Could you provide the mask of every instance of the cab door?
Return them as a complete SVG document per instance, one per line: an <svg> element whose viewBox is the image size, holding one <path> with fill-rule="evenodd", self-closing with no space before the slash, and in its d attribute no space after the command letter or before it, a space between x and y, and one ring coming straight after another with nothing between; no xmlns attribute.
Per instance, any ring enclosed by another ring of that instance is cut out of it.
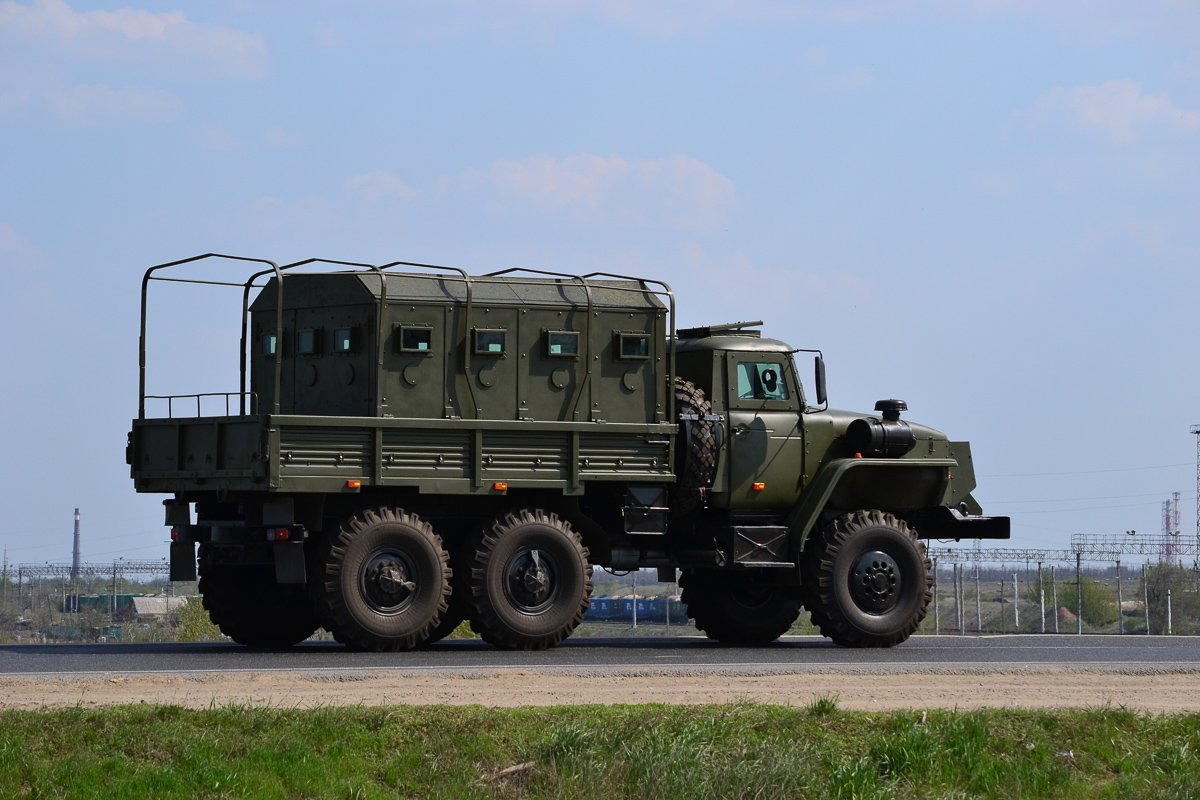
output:
<svg viewBox="0 0 1200 800"><path fill-rule="evenodd" d="M804 428L801 421L802 395L790 354L775 352L730 352L726 360L729 419L729 506L731 510L751 510L776 511L788 508L797 500L803 487Z"/></svg>

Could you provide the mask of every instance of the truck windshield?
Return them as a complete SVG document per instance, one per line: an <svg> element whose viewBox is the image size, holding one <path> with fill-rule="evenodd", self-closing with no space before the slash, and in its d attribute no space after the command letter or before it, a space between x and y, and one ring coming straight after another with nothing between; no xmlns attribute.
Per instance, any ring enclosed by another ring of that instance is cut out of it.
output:
<svg viewBox="0 0 1200 800"><path fill-rule="evenodd" d="M784 370L782 363L751 363L743 362L738 364L738 399L777 400L786 400L789 396L786 383L783 379Z"/></svg>

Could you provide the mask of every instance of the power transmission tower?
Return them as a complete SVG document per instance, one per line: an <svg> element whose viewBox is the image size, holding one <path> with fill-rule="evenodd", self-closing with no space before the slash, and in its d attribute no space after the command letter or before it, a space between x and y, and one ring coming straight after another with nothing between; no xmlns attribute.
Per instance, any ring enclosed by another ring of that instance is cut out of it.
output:
<svg viewBox="0 0 1200 800"><path fill-rule="evenodd" d="M1196 532L1197 542L1200 543L1200 425L1194 425L1189 428L1191 434L1197 435L1197 464L1196 485L1197 489L1196 512Z"/></svg>

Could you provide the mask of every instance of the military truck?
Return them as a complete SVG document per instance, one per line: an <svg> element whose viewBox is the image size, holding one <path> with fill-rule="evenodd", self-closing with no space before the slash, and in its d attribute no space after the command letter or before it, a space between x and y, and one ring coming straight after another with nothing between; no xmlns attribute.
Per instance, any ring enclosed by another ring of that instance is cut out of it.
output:
<svg viewBox="0 0 1200 800"><path fill-rule="evenodd" d="M400 261L380 266L312 259L282 266L263 260L208 254L149 268L142 282L139 409L128 438L127 459L137 492L163 493L173 581L197 579L210 617L233 640L251 646L291 646L323 627L351 649L406 650L438 641L465 620L486 641L502 649L539 649L557 645L579 625L589 604L594 564L611 571L656 568L661 581L678 579L689 615L706 635L721 642L766 643L789 631L804 606L825 636L846 647L888 647L916 631L930 602L932 577L923 539L1008 538L1008 518L981 516L969 444L900 418L905 402L881 400L870 415L828 408L823 354L761 336L761 322L676 329L674 293L661 281L603 273L576 276L522 268L473 276L460 269ZM169 396L145 393L148 287L160 280L224 284L241 288L240 386L237 392ZM263 266L242 283L161 275L167 269L210 259L231 259ZM813 383L805 387L794 358L813 357Z"/></svg>

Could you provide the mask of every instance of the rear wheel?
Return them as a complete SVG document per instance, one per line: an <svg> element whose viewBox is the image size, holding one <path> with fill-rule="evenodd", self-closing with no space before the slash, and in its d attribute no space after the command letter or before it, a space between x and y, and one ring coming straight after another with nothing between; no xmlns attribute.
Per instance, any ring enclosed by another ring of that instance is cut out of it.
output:
<svg viewBox="0 0 1200 800"><path fill-rule="evenodd" d="M907 524L888 513L872 510L843 514L812 534L806 544L802 560L802 580L804 603L821 632L839 645L854 647L890 647L904 641L915 632L926 615L932 588L931 566L924 547Z"/></svg>
<svg viewBox="0 0 1200 800"><path fill-rule="evenodd" d="M681 598L696 626L710 638L722 642L745 644L770 642L785 634L795 622L800 612L800 602L792 590L759 582L751 573L735 573L706 570L684 570L680 578Z"/></svg>
<svg viewBox="0 0 1200 800"><path fill-rule="evenodd" d="M377 507L349 517L325 544L321 552L322 572L313 584L316 608L323 625L332 632L336 639L354 649L390 651L411 649L426 641L447 609L451 577L447 554L429 524L399 508Z"/></svg>
<svg viewBox="0 0 1200 800"><path fill-rule="evenodd" d="M519 509L502 514L485 529L474 554L470 577L471 627L487 642L504 649L541 650L560 644L581 623L590 600L592 568L578 534L555 514L536 509Z"/></svg>
<svg viewBox="0 0 1200 800"><path fill-rule="evenodd" d="M202 559L199 587L203 605L212 621L224 635L241 644L254 647L288 647L306 639L318 629L319 623L302 585L281 585L276 583L273 565L255 566L204 564Z"/></svg>

